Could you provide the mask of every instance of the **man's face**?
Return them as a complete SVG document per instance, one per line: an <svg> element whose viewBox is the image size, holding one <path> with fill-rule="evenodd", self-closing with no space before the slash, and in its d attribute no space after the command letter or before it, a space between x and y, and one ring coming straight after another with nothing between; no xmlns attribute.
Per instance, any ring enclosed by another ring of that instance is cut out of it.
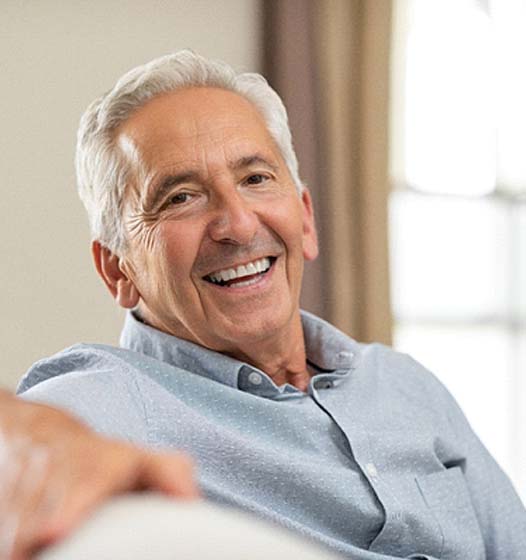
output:
<svg viewBox="0 0 526 560"><path fill-rule="evenodd" d="M267 131L263 118L248 101L234 93L214 88L191 88L156 97L133 114L118 131L118 140L134 171L134 178L125 195L124 218L130 242L123 264L140 296L140 310L145 320L156 328L221 352L235 352L239 347L286 333L299 311L299 298L304 259L316 258L317 245L309 193L299 196L277 146Z"/></svg>

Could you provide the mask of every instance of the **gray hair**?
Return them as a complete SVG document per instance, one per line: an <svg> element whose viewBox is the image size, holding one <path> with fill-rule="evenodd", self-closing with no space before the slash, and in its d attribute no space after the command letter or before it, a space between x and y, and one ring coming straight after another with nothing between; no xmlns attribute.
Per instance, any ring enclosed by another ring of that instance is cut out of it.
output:
<svg viewBox="0 0 526 560"><path fill-rule="evenodd" d="M92 237L117 255L126 250L126 237L122 219L122 202L126 184L130 178L130 167L115 141L115 130L136 110L153 98L161 94L188 87L216 87L231 91L245 97L262 114L270 134L278 146L298 191L303 189L298 173L298 164L292 143L286 110L280 98L261 75L254 73L237 73L229 66L222 62L209 60L188 50L183 50L154 60L131 70L119 79L114 88L91 103L81 118L77 138L77 147L75 160L79 195L88 213Z"/></svg>

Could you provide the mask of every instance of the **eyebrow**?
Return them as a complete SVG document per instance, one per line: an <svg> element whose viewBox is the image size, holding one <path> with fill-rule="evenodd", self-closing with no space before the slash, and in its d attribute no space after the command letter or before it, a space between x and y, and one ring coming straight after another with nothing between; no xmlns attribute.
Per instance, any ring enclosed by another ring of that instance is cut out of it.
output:
<svg viewBox="0 0 526 560"><path fill-rule="evenodd" d="M199 172L195 170L187 170L174 174L170 173L162 176L158 181L154 181L149 185L145 200L145 208L154 208L164 197L174 187L187 182L198 181L199 177ZM244 156L234 161L229 161L228 165L229 169L236 171L257 165L262 165L277 173L278 167L259 154L252 155Z"/></svg>
<svg viewBox="0 0 526 560"><path fill-rule="evenodd" d="M145 207L149 209L154 208L174 186L196 180L198 176L197 171L186 171L180 173L164 175L159 181L155 181L149 185L145 200Z"/></svg>
<svg viewBox="0 0 526 560"><path fill-rule="evenodd" d="M229 167L234 170L237 170L255 165L262 165L266 166L276 172L278 171L278 167L270 162L262 156L258 154L253 154L255 155L245 156L239 159L234 162L230 163Z"/></svg>

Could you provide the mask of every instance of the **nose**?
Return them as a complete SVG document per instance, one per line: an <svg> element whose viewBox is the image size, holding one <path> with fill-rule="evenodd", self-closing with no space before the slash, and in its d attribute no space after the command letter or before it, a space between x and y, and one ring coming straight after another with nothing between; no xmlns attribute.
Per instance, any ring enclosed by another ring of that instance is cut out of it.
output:
<svg viewBox="0 0 526 560"><path fill-rule="evenodd" d="M238 245L247 245L252 241L256 233L258 226L258 218L254 210L236 189L229 189L228 192L217 197L214 207L213 214L208 227L210 238L217 242Z"/></svg>

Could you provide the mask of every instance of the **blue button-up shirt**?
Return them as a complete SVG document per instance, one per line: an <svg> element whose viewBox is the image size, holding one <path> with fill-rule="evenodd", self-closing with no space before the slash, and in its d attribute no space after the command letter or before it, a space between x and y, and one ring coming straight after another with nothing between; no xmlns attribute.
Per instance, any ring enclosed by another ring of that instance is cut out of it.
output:
<svg viewBox="0 0 526 560"><path fill-rule="evenodd" d="M77 345L34 365L18 386L25 398L50 403L73 411L98 431L149 446L185 450L196 459L201 487L209 499L238 507L300 532L353 559L429 558L459 560L526 559L526 511L506 476L481 444L451 396L435 378L411 358L380 345L360 345L321 319L303 312L302 317L311 381L305 394L289 384L278 386L263 372L247 364L151 328L128 314L119 349L103 345Z"/></svg>

